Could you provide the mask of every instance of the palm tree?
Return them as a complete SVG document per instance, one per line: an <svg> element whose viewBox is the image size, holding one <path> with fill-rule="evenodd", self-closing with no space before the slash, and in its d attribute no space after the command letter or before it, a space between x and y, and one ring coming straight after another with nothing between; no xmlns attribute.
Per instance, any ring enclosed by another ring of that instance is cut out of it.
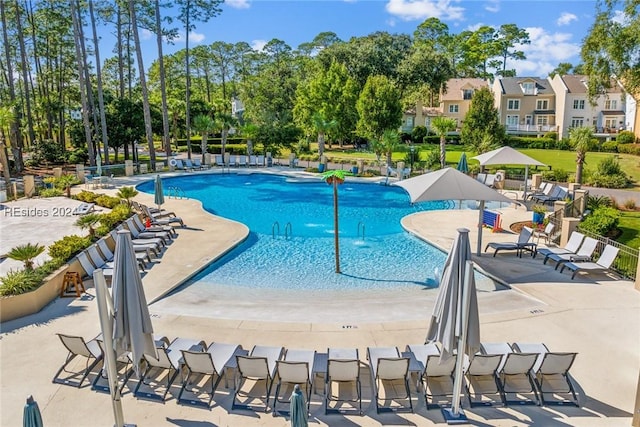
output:
<svg viewBox="0 0 640 427"><path fill-rule="evenodd" d="M3 175L5 182L5 187L7 191L11 191L12 186L11 186L9 162L8 159L6 145L6 136L11 126L15 121L15 115L12 108L6 107L0 107L0 162L3 168Z"/></svg>
<svg viewBox="0 0 640 427"><path fill-rule="evenodd" d="M325 145L325 140L326 134L337 126L337 122L333 120L328 121L322 113L316 112L312 117L313 127L318 134L317 140L318 142L318 150L319 156L323 156Z"/></svg>
<svg viewBox="0 0 640 427"><path fill-rule="evenodd" d="M210 117L203 114L194 117L193 126L194 130L200 133L201 137L202 163L205 164L205 155L207 151L207 144L208 134L214 132L216 128L216 124L214 120Z"/></svg>
<svg viewBox="0 0 640 427"><path fill-rule="evenodd" d="M443 169L446 165L446 137L448 133L456 129L457 123L455 119L443 116L439 116L434 118L431 122L431 127L440 138L440 165Z"/></svg>
<svg viewBox="0 0 640 427"><path fill-rule="evenodd" d="M221 151L224 156L227 138L230 128L237 125L237 120L232 116L225 113L216 114L216 120L215 118L216 128L221 131Z"/></svg>
<svg viewBox="0 0 640 427"><path fill-rule="evenodd" d="M127 201L127 203L130 207L131 205L130 199L134 197L138 194L138 191L133 187L123 187L118 190L118 191L116 195L117 197L128 200Z"/></svg>
<svg viewBox="0 0 640 427"><path fill-rule="evenodd" d="M346 175L352 175L348 172L343 170L330 170L322 173L322 179L326 181L329 185L333 185L334 218L334 235L335 255L336 273L341 273L340 269L339 250L339 232L338 209L338 195L337 186L343 183Z"/></svg>
<svg viewBox="0 0 640 427"><path fill-rule="evenodd" d="M40 255L45 250L45 246L43 246L36 244L27 243L27 244L17 246L13 248L7 253L7 257L15 260L24 262L24 266L26 270L33 270L33 259Z"/></svg>
<svg viewBox="0 0 640 427"><path fill-rule="evenodd" d="M95 236L95 230L94 226L100 222L103 216L102 214L94 213L90 213L80 217L76 220L75 225L83 229L87 228L90 236L93 239Z"/></svg>
<svg viewBox="0 0 640 427"><path fill-rule="evenodd" d="M589 127L577 127L571 129L569 133L569 142L576 152L576 171L575 182L581 185L582 181L583 168L586 158L586 154L592 146L593 133Z"/></svg>
<svg viewBox="0 0 640 427"><path fill-rule="evenodd" d="M395 130L390 129L383 132L379 142L379 148L386 156L386 161L388 166L392 168L392 153L400 146L401 140L399 133Z"/></svg>

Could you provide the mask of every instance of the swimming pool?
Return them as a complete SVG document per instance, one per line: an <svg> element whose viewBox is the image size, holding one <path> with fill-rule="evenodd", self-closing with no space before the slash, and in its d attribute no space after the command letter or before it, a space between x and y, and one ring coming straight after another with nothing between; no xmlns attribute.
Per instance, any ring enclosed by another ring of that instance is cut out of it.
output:
<svg viewBox="0 0 640 427"><path fill-rule="evenodd" d="M400 224L401 217L420 211L453 207L451 202L436 202L411 205L408 196L402 188L348 181L339 186L339 223L341 274L335 274L333 231L333 189L318 178L301 179L265 173L233 174L195 174L163 179L164 188L179 187L188 197L200 200L208 212L246 224L252 230L247 240L180 288L180 292L196 292L200 297L213 296L221 289L269 289L303 291L315 290L422 289L435 287L434 272L444 264L446 254L404 231ZM139 185L138 190L152 193L154 184L150 181Z"/></svg>

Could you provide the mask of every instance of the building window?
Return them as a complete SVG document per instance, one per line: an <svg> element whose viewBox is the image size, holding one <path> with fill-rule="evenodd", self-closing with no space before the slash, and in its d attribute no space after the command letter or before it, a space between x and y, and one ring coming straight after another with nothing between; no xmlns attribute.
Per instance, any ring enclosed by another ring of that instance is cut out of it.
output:
<svg viewBox="0 0 640 427"><path fill-rule="evenodd" d="M573 102L573 109L585 110L585 100L581 99L575 99Z"/></svg>
<svg viewBox="0 0 640 427"><path fill-rule="evenodd" d="M579 127L583 127L584 125L584 118L582 117L573 117L571 120L571 127L574 128Z"/></svg>
<svg viewBox="0 0 640 427"><path fill-rule="evenodd" d="M520 108L520 100L518 99L509 99L507 102L507 110L519 110Z"/></svg>
<svg viewBox="0 0 640 427"><path fill-rule="evenodd" d="M616 127L616 119L614 118L606 118L606 116L604 121L605 125L605 128L609 129L609 130L617 128Z"/></svg>
<svg viewBox="0 0 640 427"><path fill-rule="evenodd" d="M407 117L406 120L406 126L412 128L414 124L414 117Z"/></svg>
<svg viewBox="0 0 640 427"><path fill-rule="evenodd" d="M519 122L519 116L517 115L507 115L506 118L506 125L509 126L517 126Z"/></svg>
<svg viewBox="0 0 640 427"><path fill-rule="evenodd" d="M525 124L528 125L532 125L533 123L533 117L530 115L526 115L525 118Z"/></svg>
<svg viewBox="0 0 640 427"><path fill-rule="evenodd" d="M536 105L536 109L539 110L548 110L549 103L550 102L546 99L542 100L537 100Z"/></svg>
<svg viewBox="0 0 640 427"><path fill-rule="evenodd" d="M449 106L449 113L458 113L459 111L459 106L456 104L452 104L450 105Z"/></svg>
<svg viewBox="0 0 640 427"><path fill-rule="evenodd" d="M605 101L605 110L616 110L617 108L617 100L609 100L609 99Z"/></svg>
<svg viewBox="0 0 640 427"><path fill-rule="evenodd" d="M536 116L536 124L539 125L548 125L548 116Z"/></svg>
<svg viewBox="0 0 640 427"><path fill-rule="evenodd" d="M471 89L463 89L463 100L471 100L473 95L473 90Z"/></svg>
<svg viewBox="0 0 640 427"><path fill-rule="evenodd" d="M525 95L531 95L535 94L535 83L533 82L525 82L521 84L522 90Z"/></svg>

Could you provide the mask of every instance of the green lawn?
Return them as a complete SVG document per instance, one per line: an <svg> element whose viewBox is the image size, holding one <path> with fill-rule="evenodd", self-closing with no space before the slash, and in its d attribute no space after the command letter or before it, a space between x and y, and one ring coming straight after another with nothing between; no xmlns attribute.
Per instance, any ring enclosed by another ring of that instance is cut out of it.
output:
<svg viewBox="0 0 640 427"><path fill-rule="evenodd" d="M618 228L624 233L617 239L618 242L634 248L640 248L640 212L633 212L623 211L622 210Z"/></svg>

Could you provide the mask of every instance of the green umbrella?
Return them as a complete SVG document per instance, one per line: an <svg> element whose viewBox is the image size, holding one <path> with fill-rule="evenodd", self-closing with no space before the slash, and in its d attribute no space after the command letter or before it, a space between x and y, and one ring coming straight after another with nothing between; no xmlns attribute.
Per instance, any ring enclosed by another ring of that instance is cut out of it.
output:
<svg viewBox="0 0 640 427"><path fill-rule="evenodd" d="M293 392L290 399L290 419L292 427L308 427L308 414L304 396L298 384L296 384Z"/></svg>
<svg viewBox="0 0 640 427"><path fill-rule="evenodd" d="M23 415L23 427L42 427L43 423L38 405L30 394L27 399L26 404L24 408Z"/></svg>
<svg viewBox="0 0 640 427"><path fill-rule="evenodd" d="M467 153L463 152L457 165L456 169L461 172L467 174L468 172L468 166L466 154Z"/></svg>
<svg viewBox="0 0 640 427"><path fill-rule="evenodd" d="M157 175L155 180L154 191L154 202L158 207L159 210L161 206L164 203L163 185L160 175Z"/></svg>

